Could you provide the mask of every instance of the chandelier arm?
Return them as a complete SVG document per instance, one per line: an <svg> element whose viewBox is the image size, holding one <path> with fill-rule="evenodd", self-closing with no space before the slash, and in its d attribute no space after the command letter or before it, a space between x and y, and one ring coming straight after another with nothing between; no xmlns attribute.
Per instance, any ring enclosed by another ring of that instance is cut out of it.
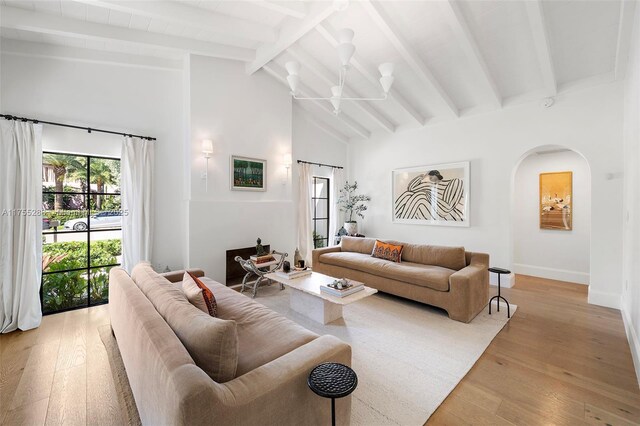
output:
<svg viewBox="0 0 640 426"><path fill-rule="evenodd" d="M293 98L297 100L326 100L328 101L332 99L328 97L302 97L295 95L293 95Z"/></svg>

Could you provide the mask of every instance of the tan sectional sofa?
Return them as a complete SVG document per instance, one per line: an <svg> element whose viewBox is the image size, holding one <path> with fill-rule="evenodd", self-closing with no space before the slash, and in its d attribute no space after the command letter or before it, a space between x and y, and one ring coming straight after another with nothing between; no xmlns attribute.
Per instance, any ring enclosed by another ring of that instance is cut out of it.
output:
<svg viewBox="0 0 640 426"><path fill-rule="evenodd" d="M194 271L212 291L217 299L219 318L213 318L193 306L183 297L177 283L181 282L184 271L163 276L154 272L148 264L140 264L133 270L131 278L123 269L113 268L110 273L109 292L111 325L118 344L143 425L286 425L325 424L330 421L330 401L315 394L307 387L307 377L313 367L327 360L351 365L351 347L333 336L318 336L256 302L221 284L202 276L202 271ZM336 401L337 419L340 424L349 424L351 405L350 396Z"/></svg>
<svg viewBox="0 0 640 426"><path fill-rule="evenodd" d="M367 285L381 291L442 308L447 311L450 318L467 323L471 321L488 303L489 291L489 254L466 252L463 247L449 247L409 244L392 241L387 242L404 245L400 264L371 256L376 239L367 238L343 237L339 246L313 250L312 264L314 271L341 278L348 278L363 282Z"/></svg>

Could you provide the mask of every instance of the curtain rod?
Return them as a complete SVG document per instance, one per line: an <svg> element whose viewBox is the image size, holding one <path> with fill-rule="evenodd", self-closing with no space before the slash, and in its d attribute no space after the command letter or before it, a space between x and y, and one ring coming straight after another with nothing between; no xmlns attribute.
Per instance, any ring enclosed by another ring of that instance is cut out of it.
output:
<svg viewBox="0 0 640 426"><path fill-rule="evenodd" d="M4 114L0 114L0 117L9 120L17 120L25 122L31 122L35 124L39 124L39 123L63 127L85 130L89 133L96 132L119 135L123 136L134 137L151 141L155 141L156 138L131 134L100 129L86 127L67 124L55 122L52 122L35 119L20 117Z"/></svg>
<svg viewBox="0 0 640 426"><path fill-rule="evenodd" d="M297 160L297 163L301 163L308 164L316 165L322 167L328 167L338 169L342 169L345 167L319 163L315 162L311 162L302 160Z"/></svg>

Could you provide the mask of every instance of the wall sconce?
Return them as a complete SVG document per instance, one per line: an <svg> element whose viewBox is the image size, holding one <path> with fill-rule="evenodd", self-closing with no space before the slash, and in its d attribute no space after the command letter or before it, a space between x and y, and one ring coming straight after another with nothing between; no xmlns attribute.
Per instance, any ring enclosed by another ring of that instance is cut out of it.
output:
<svg viewBox="0 0 640 426"><path fill-rule="evenodd" d="M292 155L289 153L287 153L283 155L283 164L286 169L286 179L287 180L283 181L283 185L287 183L289 179L289 169L291 168L292 164Z"/></svg>
<svg viewBox="0 0 640 426"><path fill-rule="evenodd" d="M205 159L205 171L202 176L203 179L205 179L205 191L208 192L208 165L209 159L213 152L213 141L209 139L203 139L202 142L202 152Z"/></svg>

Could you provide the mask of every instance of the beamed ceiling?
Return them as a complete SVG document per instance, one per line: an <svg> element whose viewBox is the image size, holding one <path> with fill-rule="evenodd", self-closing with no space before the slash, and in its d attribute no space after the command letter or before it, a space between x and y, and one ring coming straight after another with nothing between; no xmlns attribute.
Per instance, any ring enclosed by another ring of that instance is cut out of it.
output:
<svg viewBox="0 0 640 426"><path fill-rule="evenodd" d="M301 64L301 95L327 97L338 78L337 31L344 27L354 29L356 50L347 79L345 95L375 97L380 95L378 64L390 61L396 63L394 84L387 101L343 102L341 115L335 116L329 101L295 101L315 123L339 139L368 138L372 132L390 132L499 109L522 102L542 99L580 88L624 78L635 1L606 0L602 1L555 0L505 1L351 1L344 11L337 11L332 1L155 1L67 0L36 1L1 0L2 49L10 53L37 53L42 44L54 44L61 53L93 58L96 51L128 58L131 62L144 64L179 63L186 53L244 61L247 74L265 71L286 86L285 62L295 60Z"/></svg>

